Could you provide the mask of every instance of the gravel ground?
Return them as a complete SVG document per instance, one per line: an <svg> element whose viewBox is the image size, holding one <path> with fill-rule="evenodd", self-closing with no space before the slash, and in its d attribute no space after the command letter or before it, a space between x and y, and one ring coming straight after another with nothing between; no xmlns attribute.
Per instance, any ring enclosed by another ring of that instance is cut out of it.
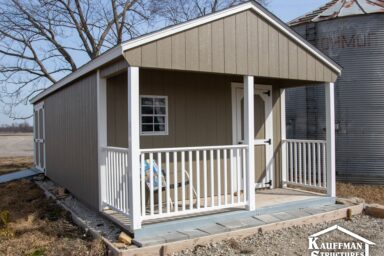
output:
<svg viewBox="0 0 384 256"><path fill-rule="evenodd" d="M198 245L192 249L173 254L176 256L195 255L254 255L258 256L271 255L282 255L286 256L293 255L309 255L308 244L308 236L310 235L337 224L377 244L370 248L370 256L383 255L384 249L384 219L378 219L363 215L354 216L351 221L339 220L318 225L309 225L284 229L272 232L259 233L247 238L237 240L233 239L222 241L218 243L212 243L205 246ZM339 231L334 231L324 235L320 238L326 241L343 242L350 240L350 238Z"/></svg>

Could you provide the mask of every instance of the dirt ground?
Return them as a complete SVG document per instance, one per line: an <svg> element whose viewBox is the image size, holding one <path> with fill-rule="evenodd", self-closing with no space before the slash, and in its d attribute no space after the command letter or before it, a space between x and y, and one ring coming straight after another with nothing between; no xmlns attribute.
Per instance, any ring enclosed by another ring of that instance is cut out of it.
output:
<svg viewBox="0 0 384 256"><path fill-rule="evenodd" d="M384 185L359 185L347 183L344 183L338 182L336 188L337 189L336 194L338 197L342 197L346 198L351 197L358 197L363 199L368 203L377 203L383 205L384 205Z"/></svg>
<svg viewBox="0 0 384 256"><path fill-rule="evenodd" d="M105 255L106 251L105 246L101 241L95 240L72 222L68 213L61 208L52 200L46 198L42 190L30 180L22 180L3 184L0 184L0 255L29 255L33 256L48 255Z"/></svg>
<svg viewBox="0 0 384 256"><path fill-rule="evenodd" d="M22 133L6 134L0 133L0 157L24 157L28 156L31 157L33 156L33 134L29 133Z"/></svg>
<svg viewBox="0 0 384 256"><path fill-rule="evenodd" d="M31 157L0 157L0 175L20 170L32 167L33 165L33 158Z"/></svg>

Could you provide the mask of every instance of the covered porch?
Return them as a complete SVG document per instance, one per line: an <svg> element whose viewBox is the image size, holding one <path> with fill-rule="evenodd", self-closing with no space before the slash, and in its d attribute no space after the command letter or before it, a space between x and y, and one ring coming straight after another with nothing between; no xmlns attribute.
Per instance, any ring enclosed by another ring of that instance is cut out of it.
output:
<svg viewBox="0 0 384 256"><path fill-rule="evenodd" d="M246 214L269 213L302 207L309 204L325 205L334 202L334 175L332 151L332 134L328 135L328 141L290 140L285 139L285 101L284 88L298 84L305 85L303 81L294 81L230 75L204 74L191 72L134 68L127 66L116 75L100 77L100 94L103 98L101 107L104 118L100 119L104 144L100 144L100 183L101 195L100 210L137 237L153 225L182 219L187 220L193 225L195 218L212 217L226 213L226 218L237 215L242 212ZM153 131L143 130L144 119L156 112L158 107L161 121L157 124L152 120ZM333 83L327 83L327 103L333 103ZM166 127L156 132L155 125L161 125L167 122ZM333 117L332 107L328 107L328 120ZM333 121L328 121L327 131L332 131ZM153 110L143 115L148 107ZM137 149L133 157L131 149ZM289 188L292 184L296 189Z"/></svg>

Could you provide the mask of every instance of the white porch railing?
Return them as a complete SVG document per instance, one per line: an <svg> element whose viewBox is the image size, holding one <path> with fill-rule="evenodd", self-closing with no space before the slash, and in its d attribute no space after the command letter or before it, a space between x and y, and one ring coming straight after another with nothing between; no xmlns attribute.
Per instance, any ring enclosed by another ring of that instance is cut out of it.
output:
<svg viewBox="0 0 384 256"><path fill-rule="evenodd" d="M106 169L105 182L105 190L104 190L106 194L104 198L103 204L111 208L124 214L125 215L129 215L129 211L128 174L128 149L124 148L108 147L105 148L106 154Z"/></svg>
<svg viewBox="0 0 384 256"><path fill-rule="evenodd" d="M327 189L326 152L326 141L322 140L302 140L288 139L283 141L287 151L286 160L286 183L300 186L324 189Z"/></svg>
<svg viewBox="0 0 384 256"><path fill-rule="evenodd" d="M242 177L246 177L246 145L232 145L228 146L199 147L177 148L142 149L140 157L141 165L141 204L142 220L156 219L160 218L185 215L204 212L226 208L239 207L245 206L246 200L245 181Z"/></svg>

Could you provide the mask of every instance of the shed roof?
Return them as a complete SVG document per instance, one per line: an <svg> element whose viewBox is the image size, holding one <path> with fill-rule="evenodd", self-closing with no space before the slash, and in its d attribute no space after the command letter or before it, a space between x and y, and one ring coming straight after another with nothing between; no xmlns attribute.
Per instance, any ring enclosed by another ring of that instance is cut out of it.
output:
<svg viewBox="0 0 384 256"><path fill-rule="evenodd" d="M60 88L69 84L76 79L98 69L103 66L123 56L125 52L177 34L215 21L247 11L251 11L255 13L275 28L292 42L310 54L315 58L316 62L320 63L336 74L341 74L341 67L331 59L302 38L279 19L255 1L250 1L231 8L176 25L162 29L158 31L150 33L128 41L114 47L81 67L76 71L70 74L62 79L31 99L31 103L37 102Z"/></svg>
<svg viewBox="0 0 384 256"><path fill-rule="evenodd" d="M293 20L288 23L291 26L293 26L312 22L316 22L338 18L343 17L357 15L361 15L375 13L384 13L384 0L332 0L324 5L308 13Z"/></svg>

